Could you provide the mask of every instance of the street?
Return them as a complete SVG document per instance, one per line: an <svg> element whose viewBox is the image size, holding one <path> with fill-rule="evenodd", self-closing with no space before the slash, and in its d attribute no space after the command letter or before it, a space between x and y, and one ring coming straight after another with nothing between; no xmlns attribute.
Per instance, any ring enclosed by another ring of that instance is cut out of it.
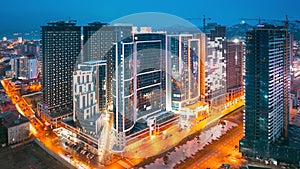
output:
<svg viewBox="0 0 300 169"><path fill-rule="evenodd" d="M193 122L194 123L191 128L181 129L177 123L155 136L143 138L126 146L126 151L114 160L107 168L130 168L137 165L147 158L158 155L167 151L177 145L182 140L190 135L208 128L212 125L216 125L222 116L226 115L233 110L240 111L239 107L243 105L242 100L237 104L232 105L224 111L217 114L214 114L201 121ZM51 132L44 130L44 124L34 117L34 112L27 104L19 92L15 91L13 86L10 85L7 81L3 80L2 83L6 91L13 103L17 105L18 111L30 119L30 130L33 135L49 149L68 161L75 166L81 166L82 168L97 167L103 167L101 164L96 162L99 159L95 158L89 163L70 148L68 148L60 141L56 135ZM219 149L209 149L205 148L201 153L206 155L200 158L196 166L204 166L209 164L213 161L216 166L223 163L223 161L219 161L217 165L217 158L224 157L234 160L236 156L233 152L228 156L224 151L230 150L235 146L242 135L242 131L237 132L234 128L235 133L229 135L232 137L225 136L225 138L229 138L228 143L224 144L219 142L217 148ZM66 154L72 154L72 160L66 156ZM200 163L200 161L205 161L204 163ZM234 152L239 150L235 149Z"/></svg>
<svg viewBox="0 0 300 169"><path fill-rule="evenodd" d="M71 152L72 151L63 147L62 143L55 134L51 131L48 131L51 129L45 130L44 125L43 123L36 118L35 118L33 110L32 110L17 90L16 92L15 89L11 84L4 80L1 81L1 82L7 94L10 98L13 104L15 104L18 111L30 120L30 133L34 136L43 144L49 149L60 157L65 158L66 162L69 159L71 159L64 155ZM71 161L68 161L74 166L79 166L82 168L89 168L89 164L85 162L87 160L83 160L79 158L75 158L79 156L74 156Z"/></svg>
<svg viewBox="0 0 300 169"><path fill-rule="evenodd" d="M195 156L195 162L194 160L188 168L192 169L207 168L218 168L223 164L230 164L233 168L237 168L241 166L242 162L243 162L241 153L239 153L239 147L238 149L239 141L243 136L243 124L241 123L235 128L230 131L225 135L218 140L214 142L210 145L205 148L205 149Z"/></svg>

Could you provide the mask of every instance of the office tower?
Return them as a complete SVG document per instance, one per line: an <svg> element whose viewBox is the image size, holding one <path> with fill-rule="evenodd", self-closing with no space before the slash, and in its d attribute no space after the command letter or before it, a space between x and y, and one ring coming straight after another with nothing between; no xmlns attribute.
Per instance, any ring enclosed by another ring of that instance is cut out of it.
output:
<svg viewBox="0 0 300 169"><path fill-rule="evenodd" d="M74 71L73 80L73 111L74 109L73 119L81 130L82 131L94 137L99 138L100 132L100 122L101 124L100 118L101 114L105 114L106 106L106 61L101 60L99 61L92 61L85 62L77 65L76 71Z"/></svg>
<svg viewBox="0 0 300 169"><path fill-rule="evenodd" d="M37 58L33 55L27 55L23 56L17 56L11 59L10 63L11 65L12 74L12 78L27 79L32 79L37 78L38 74L38 67Z"/></svg>
<svg viewBox="0 0 300 169"><path fill-rule="evenodd" d="M135 52L133 60L135 61L136 69L134 67L133 69L136 76L136 93L137 97L136 106L137 104L136 120L140 119L143 117L149 117L158 114L162 112L166 109L165 87L165 53L166 49L165 47L166 39L165 33L158 33L154 32L152 33L135 33L134 38L135 45L134 46Z"/></svg>
<svg viewBox="0 0 300 169"><path fill-rule="evenodd" d="M200 54L200 39L195 37L191 34L182 34L178 35L167 35L167 56L170 60L170 70L172 86L171 89L172 96L171 94L172 102L172 110L176 111L180 111L181 108L185 106L190 105L199 101L200 97L200 59L201 61Z"/></svg>
<svg viewBox="0 0 300 169"><path fill-rule="evenodd" d="M108 25L103 23L97 22L93 22L88 25L83 27L84 42L83 51L83 61L96 60L107 60L107 100L111 105L112 97L112 90L111 86L112 76L112 59L113 55L112 50L114 43L121 42L122 40L132 36L132 26L126 25Z"/></svg>
<svg viewBox="0 0 300 169"><path fill-rule="evenodd" d="M226 31L226 28L222 26L216 26L215 29L211 30L207 37L205 44L206 48L205 55L205 101L209 103L212 113L219 112L223 109L226 102L226 62L225 58L226 48L226 39L225 35Z"/></svg>
<svg viewBox="0 0 300 169"><path fill-rule="evenodd" d="M277 27L270 25L259 25L251 31L247 33L246 44L246 63L245 86L245 94L244 135L243 139L240 142L241 148L240 150L244 155L256 157L270 158L274 158L279 155L277 148L271 147L274 145L284 144L281 138L287 137L287 128L289 121L289 91L290 85L289 58L287 38L285 29L282 27ZM285 158L287 154L281 157Z"/></svg>
<svg viewBox="0 0 300 169"><path fill-rule="evenodd" d="M59 21L55 22L49 22L47 26L42 26L42 30L41 34L42 38L42 73L43 77L42 84L42 96L41 101L38 105L39 116L49 122L53 122L55 123L64 117L68 116L72 114L73 104L73 98L72 81L73 73L76 61L79 56L81 48L81 27L76 25L76 21Z"/></svg>
<svg viewBox="0 0 300 169"><path fill-rule="evenodd" d="M244 42L243 42L236 39L232 41L226 41L226 79L227 97L227 101L231 101L243 95L244 91L243 75L244 71L244 46L245 48Z"/></svg>
<svg viewBox="0 0 300 169"><path fill-rule="evenodd" d="M122 134L123 132L123 136L132 134L147 127L147 122L151 119L153 121L158 115L166 110L166 99L164 91L165 89L164 67L165 59L165 33L136 33L133 38L124 39L123 41L115 44L114 51L115 55L113 58L113 71L114 69L113 78L113 99L114 105L113 109L114 113L114 127L116 131Z"/></svg>

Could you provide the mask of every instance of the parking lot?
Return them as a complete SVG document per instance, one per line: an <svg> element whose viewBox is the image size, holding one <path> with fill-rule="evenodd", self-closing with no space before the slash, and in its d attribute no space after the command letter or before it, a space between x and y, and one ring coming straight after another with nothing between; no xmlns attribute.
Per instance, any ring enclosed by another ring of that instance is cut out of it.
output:
<svg viewBox="0 0 300 169"><path fill-rule="evenodd" d="M82 144L70 142L71 141L64 142L65 145L67 150L73 154L75 153L82 158L85 158L91 160L95 157L95 154L92 153L83 146Z"/></svg>
<svg viewBox="0 0 300 169"><path fill-rule="evenodd" d="M13 149L8 146L3 148L2 146L0 149L0 168L3 169L20 168L20 169L24 168L41 169L65 169L66 167L61 163L55 159L41 148L35 143L31 142L27 144Z"/></svg>

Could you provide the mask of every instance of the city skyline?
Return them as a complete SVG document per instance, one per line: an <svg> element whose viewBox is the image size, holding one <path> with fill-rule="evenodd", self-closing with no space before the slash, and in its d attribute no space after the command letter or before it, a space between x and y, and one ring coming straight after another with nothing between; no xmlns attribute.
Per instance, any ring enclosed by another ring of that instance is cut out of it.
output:
<svg viewBox="0 0 300 169"><path fill-rule="evenodd" d="M229 3L225 1L218 0L214 3L208 2L199 2L194 0L187 2L172 2L171 0L167 0L157 3L140 3L135 0L129 4L127 1L121 1L116 5L112 2L106 1L105 3L93 0L88 3L78 0L72 1L54 1L42 2L35 0L30 1L17 1L17 5L10 7L10 2L6 1L0 2L7 8L2 8L2 14L8 14L8 17L0 17L0 32L13 31L23 31L40 29L40 25L46 22L56 20L65 20L69 18L78 20L79 25L85 25L89 22L97 21L106 22L111 22L121 17L137 13L146 12L155 12L166 13L183 18L203 18L203 14L207 17L211 18L210 22L216 22L227 26L239 23L241 18L257 18L261 17L269 19L283 19L285 15L289 15L290 20L300 18L297 8L300 4L297 0L292 0L287 3L283 1L269 1L271 0L261 1L255 0L250 2L244 1L237 1ZM190 20L190 21L197 26L202 26L202 19ZM184 8L185 5L190 7Z"/></svg>
<svg viewBox="0 0 300 169"><path fill-rule="evenodd" d="M2 12L12 8L15 12L10 15L11 22L24 29L38 25L39 30L32 32L16 32L11 36L2 36L1 25L3 18L0 18L0 143L0 160L3 153L12 154L11 147L29 142L34 142L67 168L235 168L248 167L258 165L262 167L284 166L288 168L300 167L300 33L300 15L295 10L300 4L293 0L287 3L277 0L230 2L217 0L213 2L174 2L167 0L160 2L151 1L144 3L135 0L128 2L68 1L41 2L34 0L25 3L17 0L17 6L6 5ZM15 163L26 163L22 166L40 168L40 164L13 158L13 162L0 161L0 166L9 165L16 167ZM20 133L20 119L23 115L28 120L24 124L24 134ZM241 24L228 26L236 18ZM15 110L15 117L9 119L7 115ZM23 24L17 19L20 14L27 25ZM2 26L13 31L13 24ZM36 36L36 39L27 39L26 34ZM210 12L201 12L202 8ZM21 13L25 8L27 12Z"/></svg>

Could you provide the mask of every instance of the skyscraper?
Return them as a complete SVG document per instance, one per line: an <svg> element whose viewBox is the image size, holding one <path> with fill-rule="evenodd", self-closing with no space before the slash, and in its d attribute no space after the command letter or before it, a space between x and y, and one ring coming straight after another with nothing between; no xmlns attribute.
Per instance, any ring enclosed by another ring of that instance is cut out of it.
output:
<svg viewBox="0 0 300 169"><path fill-rule="evenodd" d="M124 41L115 44L115 56L113 59L113 67L114 71L113 76L113 94L115 125L116 130L120 132L129 133L139 119L150 117L152 115L158 114L165 110L165 95L163 92L163 66L165 43L165 35L158 33L138 33L134 35L134 39L130 38Z"/></svg>
<svg viewBox="0 0 300 169"><path fill-rule="evenodd" d="M120 42L124 39L132 37L132 26L128 25L108 25L103 23L97 22L93 22L88 25L83 27L83 33L84 37L83 40L84 44L83 49L83 61L96 60L107 60L107 100L110 104L112 100L112 90L111 86L112 76L112 66L113 50L114 43Z"/></svg>
<svg viewBox="0 0 300 169"><path fill-rule="evenodd" d="M207 37L205 44L206 49L205 54L206 52L205 59L205 101L209 103L212 113L219 112L223 109L226 102L226 60L225 56L226 52L226 28L223 26L215 26L215 28L211 30Z"/></svg>
<svg viewBox="0 0 300 169"><path fill-rule="evenodd" d="M103 51L104 45L106 44L108 45L107 41L108 41L112 41L113 37L114 36L110 36L110 40L108 38L101 30L102 27L108 24L98 22L92 22L94 23L89 23L88 26L83 26L83 45L84 43L83 51L83 61L98 60L105 59L105 55L109 50L112 46L112 44L106 47L106 51Z"/></svg>
<svg viewBox="0 0 300 169"><path fill-rule="evenodd" d="M43 77L42 84L42 96L41 101L38 105L38 112L39 116L49 122L55 123L63 117L68 116L72 114L73 103L72 84L72 77L76 61L79 56L81 48L81 27L76 25L76 21L57 21L55 22L49 22L47 26L42 26L42 30L41 34L42 38L42 73Z"/></svg>
<svg viewBox="0 0 300 169"><path fill-rule="evenodd" d="M183 107L194 103L200 100L200 95L200 59L200 39L196 38L191 34L182 34L178 35L167 35L167 47L168 53L167 57L170 59L171 65L170 63L171 68L170 73L172 77L172 110L179 111Z"/></svg>
<svg viewBox="0 0 300 169"><path fill-rule="evenodd" d="M243 78L244 66L244 46L245 48L244 42L243 42L236 39L232 41L226 41L226 79L227 97L227 101L231 101L235 99L240 96L242 96L244 88Z"/></svg>
<svg viewBox="0 0 300 169"><path fill-rule="evenodd" d="M286 128L289 122L289 90L290 82L289 61L287 46L286 44L287 40L285 28L281 27L277 27L270 25L259 25L251 31L247 33L246 44L246 63L245 86L245 109L244 120L245 124L244 133L244 138L240 141L241 148L240 150L244 155L256 157L273 158L279 154L273 146L282 142L283 138L287 135L288 130Z"/></svg>
<svg viewBox="0 0 300 169"><path fill-rule="evenodd" d="M150 131L150 135L156 131L156 127L167 119L174 117L174 115L170 112L166 111L166 93L165 62L166 60L165 55L166 51L165 49L166 37L165 33L158 33L154 32L148 33L144 33L136 32L133 36L115 44L114 50L113 67L113 82L112 80L113 98L114 129L117 134L116 146L121 150L124 149L124 144L128 138L133 137L133 135L142 130L147 132ZM150 130L146 130L149 126Z"/></svg>

